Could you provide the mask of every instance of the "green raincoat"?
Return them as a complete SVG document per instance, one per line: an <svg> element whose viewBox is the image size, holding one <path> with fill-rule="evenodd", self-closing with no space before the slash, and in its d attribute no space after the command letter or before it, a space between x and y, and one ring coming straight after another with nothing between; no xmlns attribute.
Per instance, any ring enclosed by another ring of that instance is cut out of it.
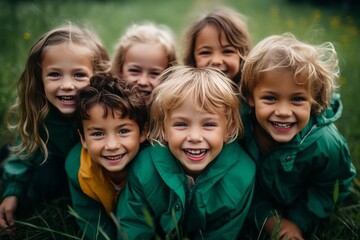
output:
<svg viewBox="0 0 360 240"><path fill-rule="evenodd" d="M248 216L260 230L267 217L279 214L292 221L304 232L308 232L310 227L320 218L325 218L333 211L335 202L344 199L349 193L349 187L355 176L355 169L351 161L347 142L338 131L333 122L341 116L342 105L338 94L333 97L332 104L323 115L312 116L307 126L290 141L272 149L266 156L261 156L252 129L253 115L245 115L244 122L247 136L243 140L243 146L256 161L257 167L255 190L252 206Z"/></svg>
<svg viewBox="0 0 360 240"><path fill-rule="evenodd" d="M120 222L121 229L129 239L151 239L156 235L168 239L176 239L186 237L193 239L235 239L241 228L249 209L253 191L255 172L255 164L236 142L224 145L220 154L206 168L197 179L193 187L189 187L188 180L180 163L171 153L168 148L159 145L151 146L143 150L134 161L129 172L128 183L124 191L119 198L117 209L117 216ZM121 240L123 235L118 235Z"/></svg>

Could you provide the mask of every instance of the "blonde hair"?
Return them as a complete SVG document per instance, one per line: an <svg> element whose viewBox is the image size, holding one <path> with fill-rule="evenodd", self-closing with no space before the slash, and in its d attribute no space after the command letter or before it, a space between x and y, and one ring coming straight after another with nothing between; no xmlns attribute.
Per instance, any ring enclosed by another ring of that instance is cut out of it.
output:
<svg viewBox="0 0 360 240"><path fill-rule="evenodd" d="M308 84L308 88L311 93L312 99L312 113L316 114L320 114L329 106L331 97L337 86L337 82L339 77L339 68L337 54L332 43L326 42L319 45L312 45L298 40L290 33L286 33L282 35L272 35L259 42L252 50L249 54L244 65L240 87L243 98L247 101L251 98L254 90L257 84L265 73L273 71L282 70L290 71L294 74L297 84Z"/></svg>
<svg viewBox="0 0 360 240"><path fill-rule="evenodd" d="M145 22L141 24L134 24L129 27L126 31L124 35L120 38L115 48L115 53L112 62L111 72L118 77L122 77L122 69L125 59L125 55L129 48L138 43L158 43L162 45L167 54L168 66L170 66L175 63L177 59L175 47L175 43L172 31L165 25L158 25L154 23L150 22Z"/></svg>
<svg viewBox="0 0 360 240"><path fill-rule="evenodd" d="M240 57L239 65L241 70L244 59L250 50L252 45L250 35L248 31L247 24L247 20L245 16L231 9L223 7L219 7L213 11L202 15L188 28L185 34L184 55L184 64L196 67L196 63L194 53L196 39L200 31L209 25L215 26L219 33L219 40L220 38L220 34L223 32L230 44L236 48ZM240 73L232 79L237 83L240 79Z"/></svg>
<svg viewBox="0 0 360 240"><path fill-rule="evenodd" d="M164 125L170 111L179 107L185 101L190 99L199 110L204 110L213 113L225 114L226 118L227 130L231 132L229 139L225 142L233 142L238 136L243 134L243 126L240 118L239 109L240 104L238 95L237 86L219 70L210 67L200 68L196 68L188 66L182 66L178 65L169 68L162 73L159 77L162 82L152 93L152 100L150 112L150 130L148 136L149 141L152 143L155 141L161 144L165 144L165 129Z"/></svg>
<svg viewBox="0 0 360 240"><path fill-rule="evenodd" d="M29 158L39 147L44 155L44 160L48 158L48 153L46 145L49 137L47 128L44 122L50 108L50 104L47 99L43 85L41 64L48 48L52 46L64 43L68 43L71 48L80 54L88 55L92 62L94 73L109 72L110 63L108 54L102 43L96 34L89 29L83 28L71 23L59 26L43 34L35 43L30 50L25 66L25 68L17 84L18 98L15 104L9 108L7 116L8 126L10 130L16 130L20 138L20 143L11 149L19 158ZM44 130L46 134L46 138L42 139L39 133L40 129Z"/></svg>

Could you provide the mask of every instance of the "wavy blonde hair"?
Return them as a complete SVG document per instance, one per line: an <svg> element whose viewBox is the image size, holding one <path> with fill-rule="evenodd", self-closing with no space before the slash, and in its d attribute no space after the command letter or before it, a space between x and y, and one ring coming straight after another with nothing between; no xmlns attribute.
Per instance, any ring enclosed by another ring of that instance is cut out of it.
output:
<svg viewBox="0 0 360 240"><path fill-rule="evenodd" d="M312 96L312 113L316 114L320 114L329 106L331 97L337 86L340 71L339 67L337 54L332 43L326 42L319 45L313 45L297 40L293 34L289 33L281 35L272 35L259 42L251 51L246 59L243 70L240 86L242 97L247 101L253 97L252 95L256 85L260 82L263 75L272 71L284 70L292 72L298 84L307 84Z"/></svg>
<svg viewBox="0 0 360 240"><path fill-rule="evenodd" d="M94 73L108 72L110 67L109 62L109 56L104 46L96 34L89 29L80 27L72 23L68 23L57 27L45 33L37 40L30 50L26 61L25 68L17 84L18 96L16 103L9 108L7 115L7 120L9 129L18 133L21 141L15 146L10 149L21 158L27 158L34 154L39 147L44 155L44 160L48 158L48 153L46 145L49 137L44 121L50 109L50 105L45 94L42 76L42 72L41 63L49 47L64 43L69 43L69 45L75 52L91 57ZM39 132L42 127L47 135L46 139L42 139Z"/></svg>
<svg viewBox="0 0 360 240"><path fill-rule="evenodd" d="M149 21L147 21L140 24L134 24L129 27L125 32L123 36L119 39L117 44L115 48L115 53L112 62L111 73L118 77L122 77L122 68L124 64L126 54L129 48L136 44L141 43L148 44L155 43L159 43L164 49L167 55L168 66L174 65L177 60L174 37L172 32L170 28L165 25L156 24Z"/></svg>
<svg viewBox="0 0 360 240"><path fill-rule="evenodd" d="M210 67L202 68L196 68L188 66L182 66L178 65L169 68L162 73L159 77L162 82L152 93L152 100L150 112L150 129L148 138L151 143L157 142L163 145L166 144L165 137L165 123L170 111L179 107L184 102L190 99L197 108L202 111L204 110L213 113L225 114L226 118L227 131L232 132L226 142L232 142L239 136L243 134L243 125L240 117L239 110L240 105L238 92L235 83L227 77L219 70Z"/></svg>

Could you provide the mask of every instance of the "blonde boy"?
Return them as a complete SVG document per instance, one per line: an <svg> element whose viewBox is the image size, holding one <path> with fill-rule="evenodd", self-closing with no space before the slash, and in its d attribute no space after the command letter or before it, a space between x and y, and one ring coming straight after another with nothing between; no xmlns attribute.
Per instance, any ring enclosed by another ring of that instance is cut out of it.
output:
<svg viewBox="0 0 360 240"><path fill-rule="evenodd" d="M150 239L157 235L164 238L215 239L235 239L242 226L244 220L249 208L253 190L255 167L252 161L235 140L244 131L239 114L239 101L235 84L222 73L214 68L198 68L179 66L166 70L160 77L162 82L154 91L152 98L149 140L154 144L143 150L136 159L129 173L129 182L124 193L119 198L117 215L120 222L121 228L129 239ZM153 227L149 226L149 214Z"/></svg>

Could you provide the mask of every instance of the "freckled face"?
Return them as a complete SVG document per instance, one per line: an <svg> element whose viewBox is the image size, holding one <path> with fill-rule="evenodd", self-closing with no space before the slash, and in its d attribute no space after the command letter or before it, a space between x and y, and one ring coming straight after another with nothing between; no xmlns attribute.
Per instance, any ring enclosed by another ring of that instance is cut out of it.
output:
<svg viewBox="0 0 360 240"><path fill-rule="evenodd" d="M58 45L49 46L44 55L44 58L41 64L42 72L42 78L47 99L59 112L65 116L72 116L75 110L75 96L78 90L89 84L89 79L94 73L90 55L76 53L69 47L68 43L63 43Z"/></svg>

